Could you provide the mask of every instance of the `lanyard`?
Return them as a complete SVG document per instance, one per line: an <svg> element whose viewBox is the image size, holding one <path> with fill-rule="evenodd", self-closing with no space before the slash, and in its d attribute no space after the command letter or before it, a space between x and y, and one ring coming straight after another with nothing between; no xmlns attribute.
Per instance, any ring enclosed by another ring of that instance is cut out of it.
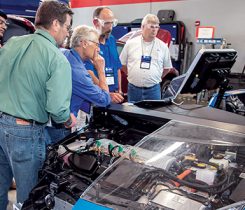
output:
<svg viewBox="0 0 245 210"><path fill-rule="evenodd" d="M144 55L144 51L143 38L141 40L142 54L143 57ZM150 53L149 57L150 55L150 58L154 47L155 41L154 39L153 43Z"/></svg>

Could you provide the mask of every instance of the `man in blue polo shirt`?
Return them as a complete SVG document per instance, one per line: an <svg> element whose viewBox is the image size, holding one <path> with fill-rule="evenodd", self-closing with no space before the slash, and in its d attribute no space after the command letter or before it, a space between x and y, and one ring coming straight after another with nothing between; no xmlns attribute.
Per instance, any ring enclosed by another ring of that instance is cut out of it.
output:
<svg viewBox="0 0 245 210"><path fill-rule="evenodd" d="M99 54L99 33L95 28L83 25L75 28L73 33L71 37L71 49L62 49L63 54L65 55L69 62L71 66L72 72L72 93L70 106L70 110L77 118L79 110L89 113L91 104L101 107L105 107L109 105L111 101L109 90L106 80L105 73L104 69L105 63L104 59ZM70 134L71 130L66 128L61 125L52 123L52 127L46 126L47 144L52 144L56 143L64 138ZM98 85L94 84L91 77L86 69L84 65L84 61L89 59L92 60L98 75Z"/></svg>
<svg viewBox="0 0 245 210"><path fill-rule="evenodd" d="M77 116L79 110L89 113L89 110L87 110L88 105L93 104L97 106L104 107L108 106L111 102L108 85L106 83L104 68L105 64L104 60L99 54L99 40L98 42L99 34L94 28L84 25L75 28L71 38L71 50L63 49L62 51L70 63L72 70L72 89L71 106L70 108L72 113ZM98 75L98 85L95 85L92 81L91 77L88 73L84 66L83 62L88 59L92 60Z"/></svg>
<svg viewBox="0 0 245 210"><path fill-rule="evenodd" d="M115 38L111 35L112 27L116 26L117 22L112 11L107 7L99 7L94 11L93 18L93 23L96 29L99 31L100 35L99 41L100 43L100 54L105 60L105 70L106 80L109 87L111 99L113 103L121 103L124 99L121 94L121 74L120 69L122 66L118 55ZM92 78L94 83L98 85L98 75L91 61L86 61L85 66Z"/></svg>

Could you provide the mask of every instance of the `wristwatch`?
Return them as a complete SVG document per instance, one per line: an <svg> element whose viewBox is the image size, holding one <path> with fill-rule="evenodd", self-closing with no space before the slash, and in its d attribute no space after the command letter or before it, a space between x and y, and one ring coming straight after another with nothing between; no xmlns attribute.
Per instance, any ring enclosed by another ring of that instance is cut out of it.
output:
<svg viewBox="0 0 245 210"><path fill-rule="evenodd" d="M72 125L72 118L70 116L69 119L63 124L67 127L68 127Z"/></svg>

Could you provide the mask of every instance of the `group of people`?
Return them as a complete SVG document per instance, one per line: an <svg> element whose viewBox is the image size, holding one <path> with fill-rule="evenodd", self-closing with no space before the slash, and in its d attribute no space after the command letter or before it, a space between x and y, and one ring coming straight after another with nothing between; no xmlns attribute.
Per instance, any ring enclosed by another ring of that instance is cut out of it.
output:
<svg viewBox="0 0 245 210"><path fill-rule="evenodd" d="M144 99L160 99L160 84L163 68L172 68L169 52L166 44L156 38L159 27L159 20L154 14L147 14L142 21L142 35L127 42L119 58L115 38L111 35L112 29L118 23L109 7L100 7L95 10L93 16L93 27L82 25L75 28L70 39L70 49L59 49L70 34L73 12L65 5L56 1L44 1L37 10L35 21L36 30L34 34L11 38L0 50L0 138L0 209L6 209L8 202L8 191L14 176L16 182L17 190L17 202L23 203L28 197L31 190L37 183L38 173L42 166L46 156L46 146L57 142L70 133L71 128L75 126L79 110L89 113L91 104L103 107L107 106L111 103L121 103L124 99L121 93L121 69L128 73L128 100L132 102ZM0 11L0 39L6 29L7 16Z"/></svg>

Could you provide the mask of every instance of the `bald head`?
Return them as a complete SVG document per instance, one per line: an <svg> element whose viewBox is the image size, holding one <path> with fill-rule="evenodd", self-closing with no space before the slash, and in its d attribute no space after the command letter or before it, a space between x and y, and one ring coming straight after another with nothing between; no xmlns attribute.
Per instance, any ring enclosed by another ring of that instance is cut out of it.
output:
<svg viewBox="0 0 245 210"><path fill-rule="evenodd" d="M96 8L93 14L93 18L100 18L100 16L103 10L103 13L110 11L112 12L110 8L108 7L99 7L97 8Z"/></svg>
<svg viewBox="0 0 245 210"><path fill-rule="evenodd" d="M117 22L117 21L114 17L114 15L110 8L106 7L100 7L96 9L93 14L93 21L94 25L99 32L100 32L101 36L108 38L111 32L113 27L116 26Z"/></svg>

